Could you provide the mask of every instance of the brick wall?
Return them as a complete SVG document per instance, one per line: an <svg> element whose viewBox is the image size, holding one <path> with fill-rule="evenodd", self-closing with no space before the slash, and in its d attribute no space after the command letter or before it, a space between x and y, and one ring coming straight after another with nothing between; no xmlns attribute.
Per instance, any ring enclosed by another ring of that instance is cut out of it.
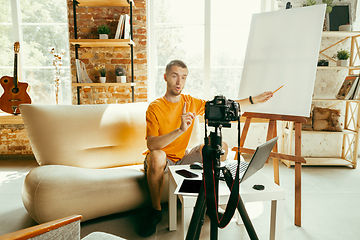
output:
<svg viewBox="0 0 360 240"><path fill-rule="evenodd" d="M1 154L32 154L32 152L28 138L23 124L2 124L4 125L0 125L0 150Z"/></svg>
<svg viewBox="0 0 360 240"><path fill-rule="evenodd" d="M147 101L147 67L146 36L147 32L146 27L146 0L134 0L135 7L133 9L133 39L135 44L134 49L134 81L136 84L134 92L135 102L143 102ZM106 66L107 72L107 82L116 82L116 76L114 71L117 66L121 66L125 68L127 73L127 82L131 82L131 67L130 48L120 48L118 47L104 48L86 47L88 48L79 48L79 59L85 63L87 72L90 78L94 82L99 82L99 74L94 68L100 64ZM111 31L109 35L110 40L114 38L118 23L119 18L121 14L129 14L130 7L77 7L76 10L77 15L78 39L98 39L97 27L103 24L108 25ZM81 104L100 104L123 103L131 102L131 87L106 86L106 87L82 87L80 93ZM68 0L68 11L70 39L74 39L74 30L73 9L72 0ZM72 82L76 82L75 53L75 46L70 46L72 69ZM72 87L72 103L77 105L77 100L76 87Z"/></svg>

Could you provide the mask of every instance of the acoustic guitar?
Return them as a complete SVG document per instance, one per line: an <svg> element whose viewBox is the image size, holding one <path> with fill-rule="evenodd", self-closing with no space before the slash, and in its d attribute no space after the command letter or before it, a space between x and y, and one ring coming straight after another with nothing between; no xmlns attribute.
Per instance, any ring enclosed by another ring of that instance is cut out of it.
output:
<svg viewBox="0 0 360 240"><path fill-rule="evenodd" d="M18 55L20 48L19 42L15 42L14 47L15 56L14 57L14 77L4 76L0 79L1 86L3 87L4 91L3 95L0 98L0 109L5 112L16 115L20 113L19 104L27 103L29 104L31 103L31 99L26 90L27 90L28 84L26 83L18 82L17 75L17 67Z"/></svg>

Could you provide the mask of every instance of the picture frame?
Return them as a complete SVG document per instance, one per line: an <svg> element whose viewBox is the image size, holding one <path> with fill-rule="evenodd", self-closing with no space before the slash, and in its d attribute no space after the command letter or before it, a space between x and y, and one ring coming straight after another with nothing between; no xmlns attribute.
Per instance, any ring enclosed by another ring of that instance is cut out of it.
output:
<svg viewBox="0 0 360 240"><path fill-rule="evenodd" d="M357 94L358 83L359 77L356 75L348 75L350 76L346 76L345 80L344 80L342 85L338 92L337 96L336 94L336 99L344 100L344 99L348 100L352 100L355 94L356 96Z"/></svg>
<svg viewBox="0 0 360 240"><path fill-rule="evenodd" d="M337 3L336 5L332 7L332 11L330 13L326 14L326 30L329 31L339 31L339 26L344 25L348 25L346 24L352 25L351 7L351 3Z"/></svg>

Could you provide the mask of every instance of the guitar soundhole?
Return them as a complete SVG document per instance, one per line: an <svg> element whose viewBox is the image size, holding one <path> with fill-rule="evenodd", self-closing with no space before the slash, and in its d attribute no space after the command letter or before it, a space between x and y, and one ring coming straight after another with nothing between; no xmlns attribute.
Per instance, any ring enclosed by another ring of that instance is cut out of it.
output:
<svg viewBox="0 0 360 240"><path fill-rule="evenodd" d="M17 94L19 92L19 88L13 88L12 91L12 93Z"/></svg>
<svg viewBox="0 0 360 240"><path fill-rule="evenodd" d="M4 83L8 83L8 80L6 79L5 78Z"/></svg>

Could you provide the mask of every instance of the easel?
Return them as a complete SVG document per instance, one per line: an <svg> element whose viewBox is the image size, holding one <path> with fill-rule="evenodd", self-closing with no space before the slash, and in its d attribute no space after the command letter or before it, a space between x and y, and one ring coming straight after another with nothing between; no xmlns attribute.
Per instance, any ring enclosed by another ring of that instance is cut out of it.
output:
<svg viewBox="0 0 360 240"><path fill-rule="evenodd" d="M295 215L294 224L301 227L301 164L306 163L305 159L301 155L301 124L306 122L305 117L270 114L245 112L242 117L246 117L240 140L240 153L252 154L256 151L253 149L243 148L245 141L250 125L252 119L255 118L267 121L269 121L267 136L267 141L277 136L277 121L287 121L294 122L295 126L295 155L291 155L278 153L278 144L275 145L272 152L269 157L273 158L274 178L274 182L280 186L279 175L279 170L278 159L282 159L292 161L295 163ZM233 146L232 150L237 152L238 148Z"/></svg>

